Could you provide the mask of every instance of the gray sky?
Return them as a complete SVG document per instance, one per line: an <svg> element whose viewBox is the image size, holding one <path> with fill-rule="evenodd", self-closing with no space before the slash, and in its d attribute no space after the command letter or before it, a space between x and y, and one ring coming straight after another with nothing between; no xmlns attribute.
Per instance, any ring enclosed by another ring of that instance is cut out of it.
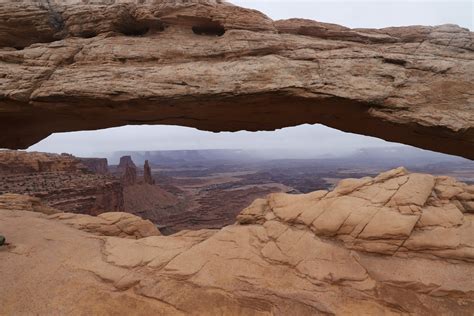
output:
<svg viewBox="0 0 474 316"><path fill-rule="evenodd" d="M200 131L195 129L176 126L128 126L103 130L54 134L37 144L29 148L29 150L52 152L65 152L85 156L92 156L107 152L125 150L166 150L189 149L216 149L220 148L269 149L288 148L288 152L309 154L308 155L349 152L362 147L373 147L394 146L394 144L379 139L346 133L320 125L302 125L271 132L261 132L213 133ZM271 0L233 0L234 4L259 10L276 20L294 17L305 18L353 27L362 27L379 28L389 26L416 25L434 25L453 23L473 30L474 16L474 8L473 1L429 1L425 0L411 1L374 1L305 1ZM307 151L311 147L311 154Z"/></svg>
<svg viewBox="0 0 474 316"><path fill-rule="evenodd" d="M190 128L177 126L130 126L94 131L63 133L56 134L31 147L31 150L51 152L66 152L81 155L95 155L107 152L125 150L169 150L192 149L276 149L287 148L289 153L295 154L288 157L300 157L304 154L313 156L333 153L349 153L357 148L368 147L394 146L394 144L375 138L346 133L321 125L305 125L287 128L269 132L249 132L243 131L231 133L231 132L212 133Z"/></svg>
<svg viewBox="0 0 474 316"><path fill-rule="evenodd" d="M293 1L283 0L231 0L230 2L243 7L253 8L265 13L274 20L292 18L297 17L338 24L354 28L358 27L379 28L391 26L422 25L436 25L452 23L474 30L474 6L472 0L447 0L443 1L417 0L374 0L370 1L351 0L339 1L297 0Z"/></svg>

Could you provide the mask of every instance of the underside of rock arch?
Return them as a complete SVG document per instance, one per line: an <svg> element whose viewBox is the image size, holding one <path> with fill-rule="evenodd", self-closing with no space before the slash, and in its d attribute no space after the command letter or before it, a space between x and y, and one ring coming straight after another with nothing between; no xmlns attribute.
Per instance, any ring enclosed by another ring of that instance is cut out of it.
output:
<svg viewBox="0 0 474 316"><path fill-rule="evenodd" d="M473 33L456 25L396 27L380 29L350 29L342 26L298 19L273 21L261 13L219 1L156 1L152 3L84 4L73 1L40 1L29 3L3 3L0 7L0 122L3 131L0 136L0 147L25 148L55 132L97 129L132 124L171 124L188 126L210 131L267 130L307 123L320 123L345 131L368 135L474 159L474 48Z"/></svg>

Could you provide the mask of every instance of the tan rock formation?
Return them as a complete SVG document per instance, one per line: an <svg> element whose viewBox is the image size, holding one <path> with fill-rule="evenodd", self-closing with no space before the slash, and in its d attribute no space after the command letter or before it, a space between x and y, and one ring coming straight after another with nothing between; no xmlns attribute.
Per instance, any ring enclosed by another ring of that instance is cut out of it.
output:
<svg viewBox="0 0 474 316"><path fill-rule="evenodd" d="M59 220L75 228L98 235L108 236L112 236L137 239L152 236L157 236L161 235L156 226L150 220L144 220L141 218L132 214L120 212L108 212L95 216L85 215L81 214L61 213L51 215L50 218Z"/></svg>
<svg viewBox="0 0 474 316"><path fill-rule="evenodd" d="M473 33L454 25L394 27L379 29L352 29L332 24L296 19L275 22L257 11L242 8L219 1L192 0L188 1L112 1L113 5L88 5L78 1L40 1L36 4L12 2L0 3L0 125L10 132L0 134L0 147L25 148L54 132L102 128L131 124L175 124L213 131L266 130L306 123L321 123L338 129L414 145L420 147L474 158L474 113L473 109L474 72Z"/></svg>
<svg viewBox="0 0 474 316"><path fill-rule="evenodd" d="M161 235L156 226L150 221L128 213L118 212L110 212L94 216L80 214L64 213L57 209L48 206L42 203L41 199L25 195L15 194L4 194L0 196L0 209L4 210L19 211L26 211L52 215L47 218L59 220L75 228L98 235L122 237L127 238L142 238L152 236L157 236Z"/></svg>
<svg viewBox="0 0 474 316"><path fill-rule="evenodd" d="M237 217L239 223L246 224L279 225L283 222L292 225L304 225L317 236L334 238L343 242L346 248L372 253L378 253L390 255L411 255L414 251L418 256L422 254L474 262L474 254L472 248L474 228L473 223L474 217L466 214L473 211L468 207L474 199L474 186L461 183L450 177L436 177L425 174L409 173L403 168L398 168L381 174L374 178L350 179L342 180L332 192L318 191L301 195L292 195L281 193L269 195L268 199L258 199Z"/></svg>
<svg viewBox="0 0 474 316"><path fill-rule="evenodd" d="M49 215L59 213L60 211L56 209L50 207L44 204L39 198L33 197L27 195L13 194L2 194L0 197L0 209L7 210L14 210L36 212L41 213Z"/></svg>
<svg viewBox="0 0 474 316"><path fill-rule="evenodd" d="M49 172L67 172L86 171L87 167L81 163L82 162L75 157L68 154L61 154L61 155L49 153L16 151L8 150L0 150L0 174L15 174L26 173Z"/></svg>
<svg viewBox="0 0 474 316"><path fill-rule="evenodd" d="M0 291L0 305L7 314L35 313L40 314L141 314L310 315L320 314L343 315L471 315L474 309L473 214L466 211L460 201L472 202L473 187L450 178L408 173L401 167L372 178L344 180L333 192L319 191L301 195L273 194L254 203L240 214L239 223L219 230L186 231L170 236L155 236L134 240L90 235L39 213L0 210L0 230L12 244L0 249L0 271L4 271ZM416 182L421 189L414 192L405 190Z"/></svg>
<svg viewBox="0 0 474 316"><path fill-rule="evenodd" d="M151 169L149 165L148 160L146 160L144 164L144 182L145 184L149 184L151 185L155 184L155 182L151 174Z"/></svg>

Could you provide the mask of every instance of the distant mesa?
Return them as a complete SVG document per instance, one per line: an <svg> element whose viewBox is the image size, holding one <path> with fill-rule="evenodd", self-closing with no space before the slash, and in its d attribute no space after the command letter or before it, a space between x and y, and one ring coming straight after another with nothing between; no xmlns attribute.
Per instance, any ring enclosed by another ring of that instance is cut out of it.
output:
<svg viewBox="0 0 474 316"><path fill-rule="evenodd" d="M106 158L77 158L90 172L100 174L104 174L104 175L109 173L108 166L108 162Z"/></svg>
<svg viewBox="0 0 474 316"><path fill-rule="evenodd" d="M143 171L143 181L138 179L138 169L131 156L129 155L121 156L119 164L116 169L120 175L124 186L130 186L138 184L145 184L154 185L155 183L151 173L151 169L148 160L145 161Z"/></svg>
<svg viewBox="0 0 474 316"><path fill-rule="evenodd" d="M128 156L122 156L120 159L119 165L118 166L118 170L123 171L125 171L127 166L131 167L136 169L137 168L134 162L133 161L131 156L127 155Z"/></svg>

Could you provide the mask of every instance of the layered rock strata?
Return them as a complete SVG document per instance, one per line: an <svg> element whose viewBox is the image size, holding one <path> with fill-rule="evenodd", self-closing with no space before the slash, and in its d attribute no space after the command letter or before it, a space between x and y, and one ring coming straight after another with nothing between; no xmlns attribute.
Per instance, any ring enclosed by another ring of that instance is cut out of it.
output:
<svg viewBox="0 0 474 316"><path fill-rule="evenodd" d="M252 204L239 216L238 223L219 230L186 231L170 236L153 236L135 240L91 235L40 213L0 210L0 231L10 240L10 246L1 248L0 271L10 271L2 275L0 302L5 313L132 314L140 315L161 314L320 315L388 315L471 315L474 309L473 212L468 206L473 200L474 186L460 183L451 178L409 173L400 168L372 178L343 180L332 192L320 191L301 195L273 194ZM23 295L26 288L30 291L28 296Z"/></svg>
<svg viewBox="0 0 474 316"><path fill-rule="evenodd" d="M90 172L98 174L104 174L104 175L109 173L108 166L108 162L106 158L77 158Z"/></svg>
<svg viewBox="0 0 474 316"><path fill-rule="evenodd" d="M46 205L42 202L40 198L33 197L26 195L8 193L6 194L0 194L0 209L7 210L14 210L23 211L36 212L49 215L55 214L61 212L58 210L50 207Z"/></svg>
<svg viewBox="0 0 474 316"><path fill-rule="evenodd" d="M29 173L52 172L76 172L78 171L83 172L87 170L87 167L82 162L72 155L66 154L60 154L62 155L47 153L4 150L0 150L0 174L22 174Z"/></svg>
<svg viewBox="0 0 474 316"><path fill-rule="evenodd" d="M218 1L193 0L189 1L106 2L102 5L73 1L3 2L0 6L0 125L9 132L0 134L0 147L25 148L55 132L103 128L131 124L168 124L188 126L211 131L268 130L305 123L320 123L345 131L369 135L433 150L474 158L474 113L473 109L474 73L473 32L455 25L391 27L380 29L350 29L342 26L301 19L273 21L262 13Z"/></svg>
<svg viewBox="0 0 474 316"><path fill-rule="evenodd" d="M100 169L98 174L91 171L95 168L88 167L83 164L84 160L80 160L73 156L66 154L59 155L42 153L34 153L10 151L0 151L0 193L12 193L23 194L41 198L46 205L64 211L94 215L109 211L124 211L123 187L120 180L110 175L103 174ZM102 162L98 165L103 167Z"/></svg>
<svg viewBox="0 0 474 316"><path fill-rule="evenodd" d="M156 226L150 221L128 213L118 212L109 212L95 216L80 214L64 213L57 209L47 206L38 198L25 195L15 194L4 194L0 196L0 209L19 212L23 211L39 213L49 215L48 218L58 220L77 229L98 235L105 236L116 236L116 237L137 239L152 236L157 236L161 235Z"/></svg>
<svg viewBox="0 0 474 316"><path fill-rule="evenodd" d="M128 186L135 185L137 182L137 168L131 157L132 156L121 156L119 164L116 169L116 173L121 179L123 186Z"/></svg>
<svg viewBox="0 0 474 316"><path fill-rule="evenodd" d="M135 185L137 182L137 169L133 167L130 165L126 165L122 175L121 179L123 186L128 186Z"/></svg>

